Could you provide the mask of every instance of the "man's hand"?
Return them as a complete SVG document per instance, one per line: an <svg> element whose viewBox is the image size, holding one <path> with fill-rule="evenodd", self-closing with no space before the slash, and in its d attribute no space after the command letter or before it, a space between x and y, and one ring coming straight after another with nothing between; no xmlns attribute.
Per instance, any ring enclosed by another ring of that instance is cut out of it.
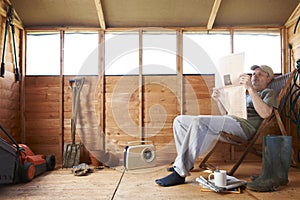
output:
<svg viewBox="0 0 300 200"><path fill-rule="evenodd" d="M270 106L264 102L258 94L252 83L250 76L246 74L241 74L240 77L240 84L243 85L248 92L251 97L254 107L256 111L259 115L262 118L266 118L270 116L272 112L273 107Z"/></svg>
<svg viewBox="0 0 300 200"><path fill-rule="evenodd" d="M220 91L218 89L214 88L213 87L213 92L211 96L213 99L214 100L217 102L219 99L220 95Z"/></svg>
<svg viewBox="0 0 300 200"><path fill-rule="evenodd" d="M252 88L253 88L252 82L251 81L251 77L249 75L245 74L241 74L240 77L240 82L238 82L242 85L244 85L245 89L248 90Z"/></svg>
<svg viewBox="0 0 300 200"><path fill-rule="evenodd" d="M213 92L211 96L214 101L216 101L220 112L222 115L226 115L227 114L226 109L220 100L221 92L220 93L219 89L213 88Z"/></svg>

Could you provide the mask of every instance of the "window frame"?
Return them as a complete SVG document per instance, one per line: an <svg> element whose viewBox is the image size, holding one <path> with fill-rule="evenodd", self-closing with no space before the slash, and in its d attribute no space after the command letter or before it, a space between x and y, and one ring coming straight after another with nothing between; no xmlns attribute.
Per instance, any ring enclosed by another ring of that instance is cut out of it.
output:
<svg viewBox="0 0 300 200"><path fill-rule="evenodd" d="M180 31L182 35L192 33L194 34L199 32L206 33L216 34L229 31L231 36L230 40L230 44L231 52L234 52L234 34L239 32L250 33L263 33L278 32L280 39L280 63L277 65L280 65L280 71L274 73L283 73L284 69L282 64L284 59L283 55L283 51L282 42L284 35L282 35L281 27L274 27L251 29L239 29L234 27L227 29L214 29L209 31L205 30L181 29L172 29L171 32L175 33L176 42L175 47L176 45L176 51L178 51L178 39ZM25 30L25 38L31 34L41 34L60 33L60 60L62 60L59 67L60 69L60 74L53 75L64 75L63 71L64 59L61 54L63 53L61 49L63 48L61 43L64 41L64 35L65 31L63 29L58 31L48 30ZM99 35L99 41L100 39L100 34L103 34L105 38L105 34L116 32L121 33L132 32L132 30L111 31L111 30L100 31L98 29L94 30L89 30L86 32L93 32ZM148 31L143 29L135 29L134 32L139 34L138 38L140 43L143 40L139 37ZM30 76L33 74L27 74L28 66L27 58L27 54L25 51L25 76ZM154 28L153 30L158 34L167 34L171 30L164 30L158 29L156 32ZM178 63L178 56L175 61L176 63L176 70L183 68L183 63ZM135 56L139 61L139 65L143 66L143 60L142 55L137 55L139 56ZM104 38L104 45L100 45L100 51L104 51L105 41ZM101 68L101 64L105 63L105 57L103 63L98 62L98 68ZM32 76L42 76L48 74L37 74L37 73ZM84 33L86 30L81 31L76 29L77 30L73 32L80 32ZM26 42L25 49L29 48L28 47ZM141 47L143 52L144 48L145 47ZM109 75L111 74L103 74L105 75ZM146 73L141 75L147 75ZM181 42L183 43L183 38ZM258 62L254 64L259 64ZM138 48L140 48L140 44ZM183 61L184 63L184 58ZM121 74L124 75L126 74ZM104 72L105 73L105 69Z"/></svg>

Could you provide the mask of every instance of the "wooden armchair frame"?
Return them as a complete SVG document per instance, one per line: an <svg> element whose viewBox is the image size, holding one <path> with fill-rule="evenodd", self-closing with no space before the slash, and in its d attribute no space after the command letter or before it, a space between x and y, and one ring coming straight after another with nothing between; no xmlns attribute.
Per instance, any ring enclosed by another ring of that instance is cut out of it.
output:
<svg viewBox="0 0 300 200"><path fill-rule="evenodd" d="M287 135L285 127L281 119L279 112L284 105L283 101L285 96L289 90L291 84L293 79L297 72L297 68L291 72L274 78L271 82L268 87L274 89L278 95L278 99L279 107L273 109L273 113L268 118L264 119L257 131L255 135L249 140L244 140L240 138L229 133L223 132L220 133L221 137L223 137L224 141L218 141L223 142L239 146L245 146L245 149L239 159L235 163L231 169L228 174L233 175L243 161L247 154L250 152L261 156L261 153L259 153L255 150L254 145L257 140L263 133L267 131L266 129L270 123L273 119L275 117L280 130L282 135ZM208 164L207 161L213 153L217 146L217 145L206 155L198 167L203 168L209 168L215 170L216 168L212 165ZM292 158L292 163L295 164L294 156Z"/></svg>

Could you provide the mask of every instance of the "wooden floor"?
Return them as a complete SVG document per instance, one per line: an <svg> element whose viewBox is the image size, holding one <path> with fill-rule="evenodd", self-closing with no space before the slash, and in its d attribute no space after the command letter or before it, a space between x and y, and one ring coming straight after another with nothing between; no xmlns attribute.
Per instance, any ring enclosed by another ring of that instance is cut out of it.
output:
<svg viewBox="0 0 300 200"><path fill-rule="evenodd" d="M195 169L191 172L191 176L187 177L186 184L169 187L159 187L153 180L167 175L166 166L142 170L123 171L122 167L114 169L109 168L97 169L92 173L86 176L74 176L69 169L57 169L53 171L45 173L37 177L32 182L13 185L8 185L0 186L0 200L13 199L24 199L37 200L50 199L52 200L67 199L117 200L156 199L154 200L179 199L223 199L271 199L275 200L284 199L300 199L300 168L290 168L289 177L289 185L280 187L277 191L264 193L255 192L245 189L239 194L224 194L212 192L206 192L200 191L201 188L195 179L201 175L207 177L210 172L198 169L195 164ZM234 177L245 180L250 181L249 176L255 174L261 174L261 163L245 163L240 166ZM218 168L228 170L231 165L227 164L221 164Z"/></svg>

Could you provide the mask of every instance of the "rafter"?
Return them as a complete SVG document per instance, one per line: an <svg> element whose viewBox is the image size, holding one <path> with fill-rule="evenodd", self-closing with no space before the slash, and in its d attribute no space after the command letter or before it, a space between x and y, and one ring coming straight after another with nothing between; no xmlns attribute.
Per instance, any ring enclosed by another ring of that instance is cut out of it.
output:
<svg viewBox="0 0 300 200"><path fill-rule="evenodd" d="M297 22L295 21L300 17L298 16L294 16L298 13L297 12L300 8L300 3L299 3L293 12L290 16L288 20L286 21L285 26L287 27L289 27Z"/></svg>
<svg viewBox="0 0 300 200"><path fill-rule="evenodd" d="M213 25L215 21L216 16L222 0L215 0L214 3L210 16L208 21L207 28L208 30L212 29Z"/></svg>
<svg viewBox="0 0 300 200"><path fill-rule="evenodd" d="M101 0L94 0L97 12L97 14L100 26L102 29L106 29L106 26L104 18L103 10Z"/></svg>

